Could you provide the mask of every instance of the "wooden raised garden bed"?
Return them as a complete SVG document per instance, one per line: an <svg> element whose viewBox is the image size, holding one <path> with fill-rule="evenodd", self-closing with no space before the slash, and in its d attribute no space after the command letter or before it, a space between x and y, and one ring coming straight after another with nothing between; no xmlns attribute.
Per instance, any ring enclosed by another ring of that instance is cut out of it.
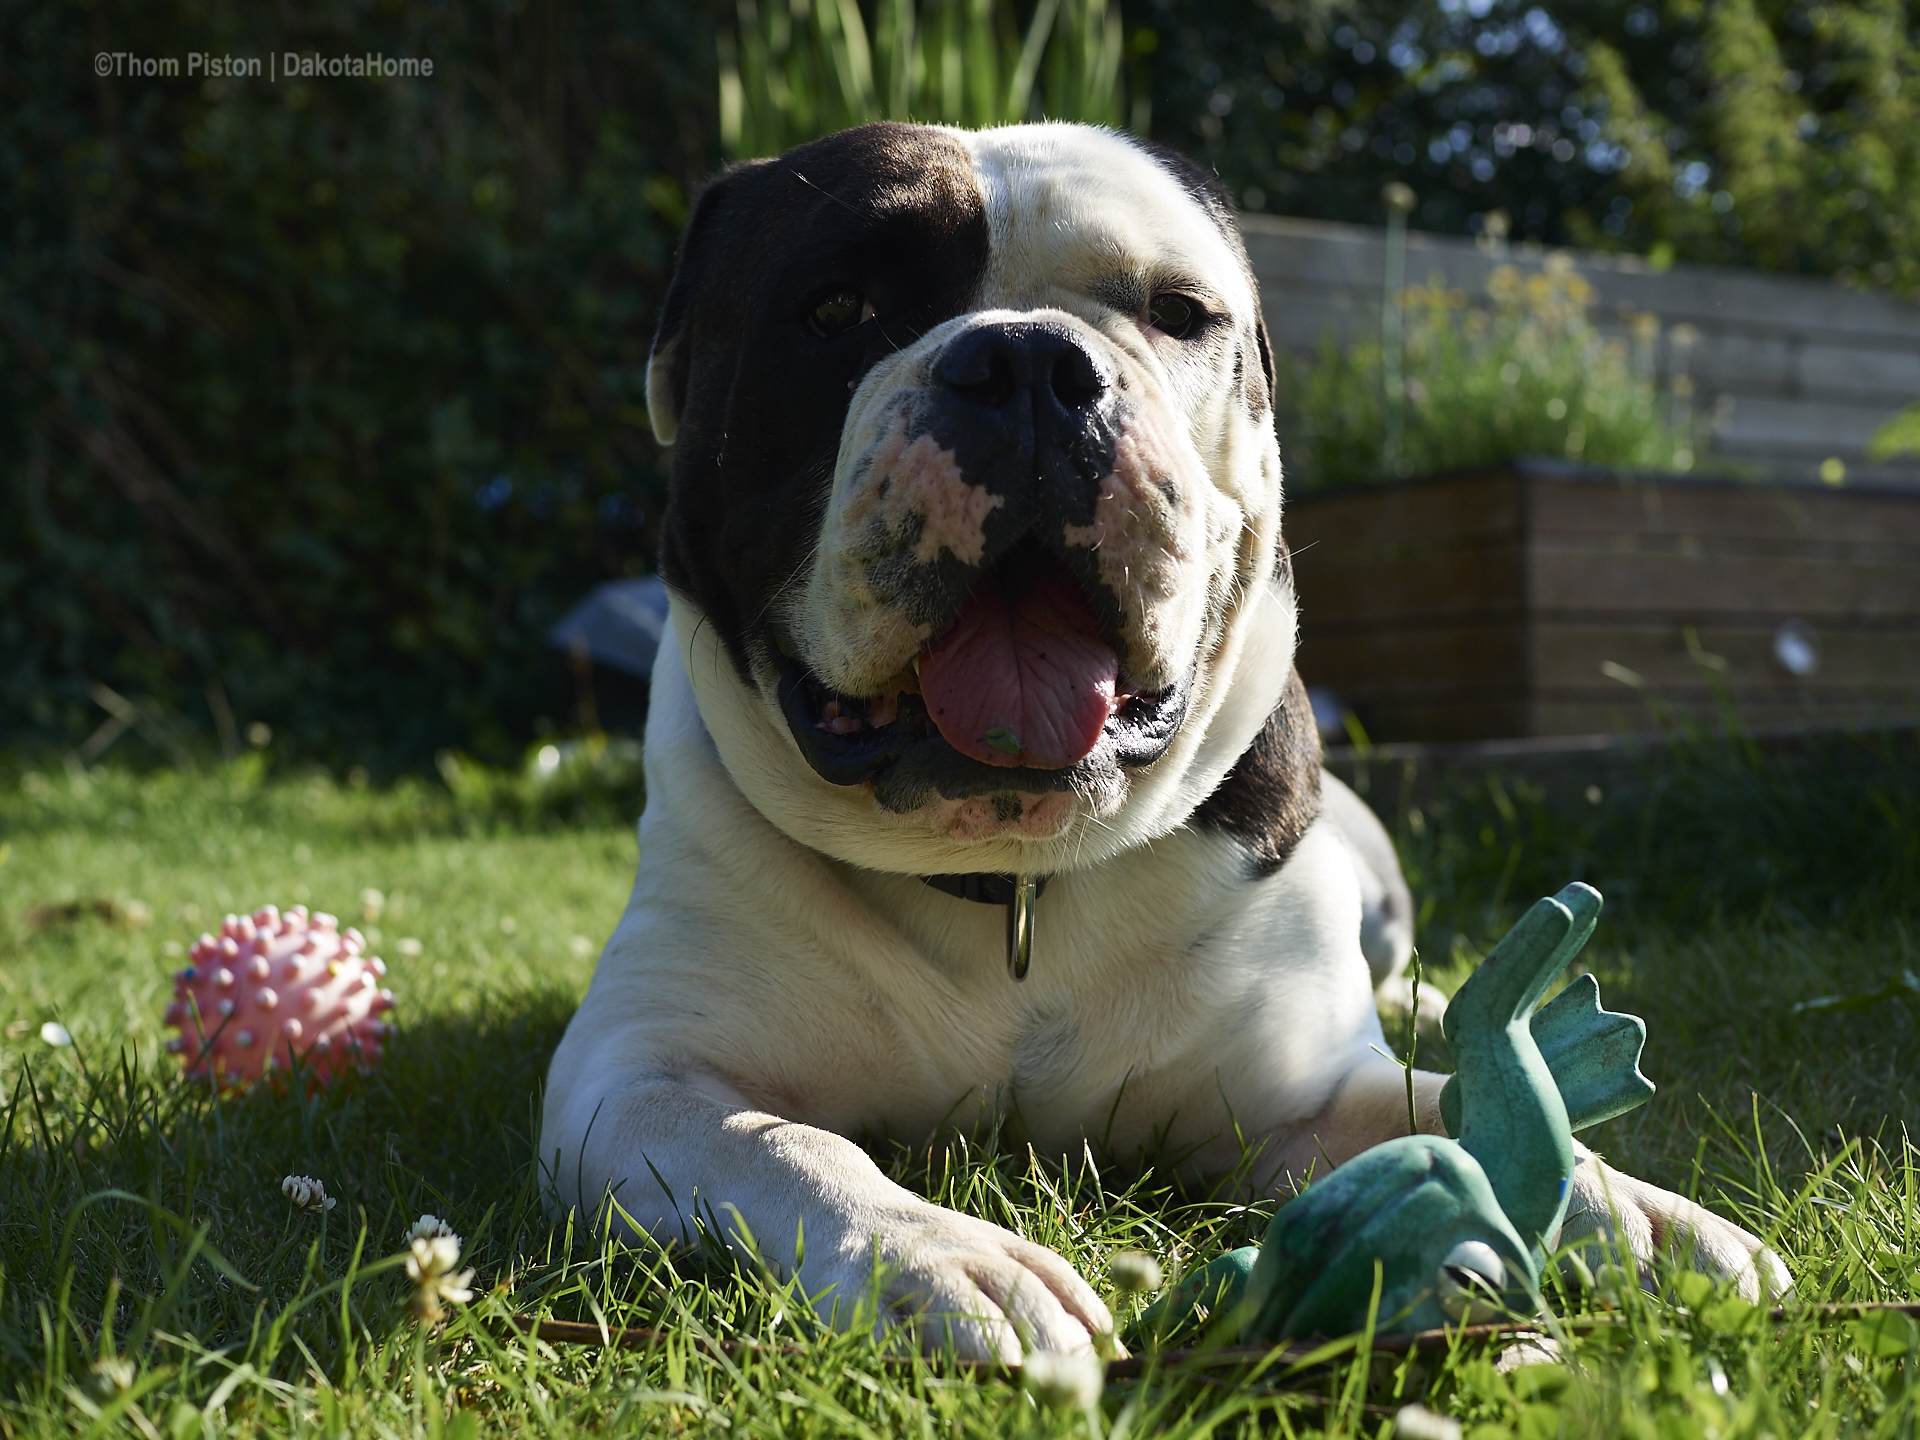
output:
<svg viewBox="0 0 1920 1440"><path fill-rule="evenodd" d="M1822 725L1920 719L1920 490L1823 488L1600 472L1548 462L1520 462L1492 470L1299 498L1284 513L1301 601L1300 669L1309 686L1327 688L1355 713L1373 741L1447 741L1646 730L1650 695L1697 714L1712 714L1717 686L1734 700L1747 726Z"/></svg>

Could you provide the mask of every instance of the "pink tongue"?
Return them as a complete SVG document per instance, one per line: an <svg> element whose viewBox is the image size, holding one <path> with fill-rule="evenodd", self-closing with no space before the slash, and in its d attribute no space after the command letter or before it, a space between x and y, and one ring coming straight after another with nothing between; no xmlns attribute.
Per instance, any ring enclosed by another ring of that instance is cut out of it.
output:
<svg viewBox="0 0 1920 1440"><path fill-rule="evenodd" d="M997 766L1060 769L1080 761L1094 749L1112 709L1118 662L1079 586L1063 571L1048 566L1013 576L1012 594L998 576L988 576L975 586L957 618L922 659L919 682L930 714L945 740L963 755Z"/></svg>

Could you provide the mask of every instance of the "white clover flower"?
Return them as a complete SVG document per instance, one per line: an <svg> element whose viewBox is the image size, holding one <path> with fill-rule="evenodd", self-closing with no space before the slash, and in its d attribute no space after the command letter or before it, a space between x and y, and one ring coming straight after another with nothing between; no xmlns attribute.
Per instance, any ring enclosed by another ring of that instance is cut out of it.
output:
<svg viewBox="0 0 1920 1440"><path fill-rule="evenodd" d="M405 1238L409 1245L416 1240L431 1240L442 1237L452 1238L457 1246L461 1239L446 1221L430 1213L422 1213L408 1231Z"/></svg>
<svg viewBox="0 0 1920 1440"><path fill-rule="evenodd" d="M87 1385L101 1402L109 1402L132 1387L137 1375L137 1369L133 1362L123 1357L109 1356L97 1361L89 1368Z"/></svg>
<svg viewBox="0 0 1920 1440"><path fill-rule="evenodd" d="M1163 1283L1162 1267L1154 1257L1139 1251L1126 1251L1113 1255L1108 1261L1108 1276L1115 1288L1126 1293L1150 1293L1159 1290Z"/></svg>
<svg viewBox="0 0 1920 1440"><path fill-rule="evenodd" d="M1023 1388L1042 1406L1050 1409L1090 1411L1098 1405L1104 1388L1105 1362L1092 1348L1070 1352L1034 1351L1024 1358L1021 1381Z"/></svg>
<svg viewBox="0 0 1920 1440"><path fill-rule="evenodd" d="M1410 1404L1400 1408L1395 1417L1394 1433L1403 1440L1460 1440L1464 1429L1457 1419L1434 1412L1419 1404Z"/></svg>
<svg viewBox="0 0 1920 1440"><path fill-rule="evenodd" d="M326 1212L335 1207L337 1200L327 1195L323 1182L312 1177L289 1175L282 1180L281 1190L296 1212Z"/></svg>
<svg viewBox="0 0 1920 1440"><path fill-rule="evenodd" d="M406 1274L418 1286L411 1308L422 1322L435 1323L444 1317L443 1302L463 1305L472 1299L471 1283L474 1273L472 1269L454 1272L460 1258L461 1245L458 1237L446 1234L433 1237L418 1237L411 1240L409 1254L405 1264Z"/></svg>

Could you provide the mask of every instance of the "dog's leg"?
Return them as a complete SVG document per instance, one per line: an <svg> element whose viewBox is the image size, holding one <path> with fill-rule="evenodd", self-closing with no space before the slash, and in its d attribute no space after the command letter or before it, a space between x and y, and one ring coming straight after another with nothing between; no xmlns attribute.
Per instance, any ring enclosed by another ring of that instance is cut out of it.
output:
<svg viewBox="0 0 1920 1440"><path fill-rule="evenodd" d="M1651 1261L1669 1253L1714 1279L1734 1281L1743 1297L1755 1303L1787 1293L1793 1282L1783 1262L1753 1235L1674 1192L1666 1191L1608 1166L1598 1155L1576 1141L1576 1166L1561 1245L1579 1244L1590 1264L1615 1263L1624 1251L1636 1258L1643 1283L1652 1282Z"/></svg>
<svg viewBox="0 0 1920 1440"><path fill-rule="evenodd" d="M1276 1142L1263 1156L1271 1170L1270 1188L1284 1194L1297 1189L1378 1144L1410 1133L1405 1069L1369 1049L1348 1071L1329 1103L1311 1119L1274 1138ZM1444 1134L1437 1097L1448 1076L1415 1070L1414 1116L1418 1132Z"/></svg>
<svg viewBox="0 0 1920 1440"><path fill-rule="evenodd" d="M737 1250L753 1249L785 1276L796 1271L822 1317L845 1326L878 1280L879 1325L902 1321L931 1349L950 1342L962 1357L1018 1363L1027 1349L1076 1350L1112 1328L1111 1314L1083 1279L1060 1256L999 1226L936 1206L891 1182L864 1151L842 1136L755 1110L711 1078L634 1077L623 1084L583 1087L581 1099L550 1107L542 1135L559 1204L594 1208L610 1190L621 1217L665 1243L694 1240L701 1219Z"/></svg>

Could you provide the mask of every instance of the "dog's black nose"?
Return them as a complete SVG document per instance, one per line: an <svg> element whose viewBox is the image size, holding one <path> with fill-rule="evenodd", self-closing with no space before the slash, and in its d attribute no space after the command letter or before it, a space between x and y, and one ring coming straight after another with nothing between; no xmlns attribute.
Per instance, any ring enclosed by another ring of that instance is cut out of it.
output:
<svg viewBox="0 0 1920 1440"><path fill-rule="evenodd" d="M1068 328L1043 322L1008 322L981 326L963 335L950 344L935 366L935 375L950 391L969 402L998 412L1031 397L1036 424L1051 418L1075 423L1106 394L1110 382L1101 368Z"/></svg>

